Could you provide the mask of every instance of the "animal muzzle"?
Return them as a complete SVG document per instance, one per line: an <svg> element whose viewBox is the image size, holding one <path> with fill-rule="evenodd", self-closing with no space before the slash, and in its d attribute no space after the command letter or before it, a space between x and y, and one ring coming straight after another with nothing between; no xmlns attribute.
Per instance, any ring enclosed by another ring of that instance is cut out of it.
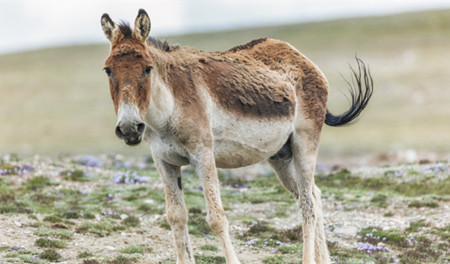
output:
<svg viewBox="0 0 450 264"><path fill-rule="evenodd" d="M131 146L139 144L142 140L144 134L145 128L145 124L143 123L136 106L129 104L124 104L119 108L118 115L118 121L115 129L115 133L118 138L123 139L126 144Z"/></svg>
<svg viewBox="0 0 450 264"><path fill-rule="evenodd" d="M127 145L129 145L133 146L139 144L142 140L143 134L145 130L145 124L142 122L120 122L116 125L115 132L116 136L120 139L123 139Z"/></svg>

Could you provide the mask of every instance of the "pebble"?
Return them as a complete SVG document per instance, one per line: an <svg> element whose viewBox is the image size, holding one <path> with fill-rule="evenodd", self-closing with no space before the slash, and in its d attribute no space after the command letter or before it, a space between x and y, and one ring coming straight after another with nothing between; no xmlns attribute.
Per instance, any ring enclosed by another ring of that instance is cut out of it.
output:
<svg viewBox="0 0 450 264"><path fill-rule="evenodd" d="M356 237L358 230L359 229L355 226L345 226L341 227L337 227L333 232L335 235L346 238L352 238Z"/></svg>

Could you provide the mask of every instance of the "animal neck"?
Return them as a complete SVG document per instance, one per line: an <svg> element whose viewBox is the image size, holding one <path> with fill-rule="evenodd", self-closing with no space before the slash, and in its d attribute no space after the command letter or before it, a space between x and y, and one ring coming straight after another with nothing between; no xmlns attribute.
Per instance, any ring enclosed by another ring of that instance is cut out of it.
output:
<svg viewBox="0 0 450 264"><path fill-rule="evenodd" d="M152 58L154 62L153 69L151 75L150 102L145 118L147 124L156 132L163 132L167 129L166 127L172 117L174 110L174 98L171 92L169 83L168 82L166 66L170 63L171 59L169 55L153 47L149 47Z"/></svg>

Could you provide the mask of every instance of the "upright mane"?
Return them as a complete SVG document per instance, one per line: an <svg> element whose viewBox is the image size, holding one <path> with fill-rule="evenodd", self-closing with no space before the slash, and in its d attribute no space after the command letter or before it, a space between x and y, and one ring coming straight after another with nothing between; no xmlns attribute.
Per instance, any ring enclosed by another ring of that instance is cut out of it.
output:
<svg viewBox="0 0 450 264"><path fill-rule="evenodd" d="M178 46L176 45L170 45L167 40L161 41L160 39L156 38L150 36L147 40L147 43L164 52L170 52L178 48Z"/></svg>
<svg viewBox="0 0 450 264"><path fill-rule="evenodd" d="M170 45L167 40L162 41L162 40L150 36L147 40L147 43L152 45L154 47L164 52L170 52L178 48L178 45ZM132 36L132 30L128 22L122 21L120 21L118 25L119 28L125 39L126 38L131 38Z"/></svg>
<svg viewBox="0 0 450 264"><path fill-rule="evenodd" d="M118 25L119 28L125 39L126 38L131 38L132 36L132 30L128 22L122 21L120 21Z"/></svg>

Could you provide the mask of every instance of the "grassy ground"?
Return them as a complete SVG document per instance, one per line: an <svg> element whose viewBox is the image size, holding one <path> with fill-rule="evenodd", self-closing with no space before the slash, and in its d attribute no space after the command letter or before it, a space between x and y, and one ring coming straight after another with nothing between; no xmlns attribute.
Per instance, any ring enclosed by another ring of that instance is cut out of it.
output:
<svg viewBox="0 0 450 264"><path fill-rule="evenodd" d="M33 263L40 264L58 262L91 264L136 263L176 263L169 224L165 221L165 208L163 187L151 159L132 159L117 155L96 156L62 156L58 158L36 157L22 160L14 156L2 157L0 163L0 263ZM421 164L415 163L350 170L319 165L317 169L316 182L322 190L326 234L333 263L448 263L450 259L450 216L449 212L450 166L446 161ZM245 178L237 177L233 171L221 170L222 198L229 219L232 239L242 263L267 263L282 264L301 263L302 247L302 229L300 215L290 194L281 186L273 173L267 171ZM183 172L183 188L189 212L189 229L197 263L225 263L217 238L205 222L205 205L200 182L188 166Z"/></svg>
<svg viewBox="0 0 450 264"><path fill-rule="evenodd" d="M321 156L334 156L342 154L358 155L362 152L386 153L412 149L435 152L442 156L449 153L450 129L448 100L450 96L448 68L450 60L448 45L450 41L450 10L444 10L379 17L350 19L326 22L246 29L226 32L218 32L169 37L170 42L183 44L207 50L221 50L261 37L270 37L288 41L315 62L328 77L331 87L329 106L334 113L346 109L346 99L340 92L347 88L340 75L349 76L348 64L352 64L356 53L369 64L375 80L375 92L373 99L360 122L356 126L344 129L326 128L323 133ZM0 151L4 153L14 152L23 154L46 153L99 153L112 152L141 154L147 152L145 147L129 149L116 139L113 132L115 118L109 94L107 80L102 71L103 63L108 53L108 45L90 45L48 49L0 56L0 92L2 96L0 107Z"/></svg>

